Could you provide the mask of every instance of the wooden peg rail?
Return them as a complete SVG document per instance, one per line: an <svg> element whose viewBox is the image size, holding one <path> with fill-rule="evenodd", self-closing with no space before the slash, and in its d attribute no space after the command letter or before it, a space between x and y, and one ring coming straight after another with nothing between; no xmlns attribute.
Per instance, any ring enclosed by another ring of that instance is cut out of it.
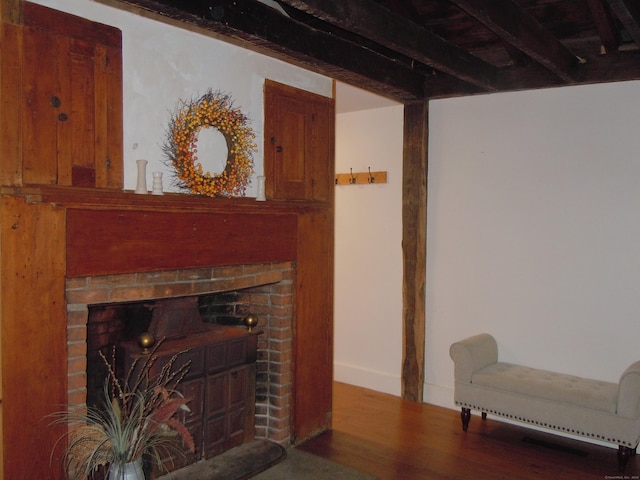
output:
<svg viewBox="0 0 640 480"><path fill-rule="evenodd" d="M379 171L373 172L367 171L364 172L337 173L335 177L335 185L352 185L375 184L380 184L387 183L387 171Z"/></svg>

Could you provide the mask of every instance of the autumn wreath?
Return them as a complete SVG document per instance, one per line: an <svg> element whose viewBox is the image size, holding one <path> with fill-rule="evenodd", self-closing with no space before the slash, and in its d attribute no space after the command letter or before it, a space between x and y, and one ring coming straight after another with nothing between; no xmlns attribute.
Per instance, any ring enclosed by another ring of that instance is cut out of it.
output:
<svg viewBox="0 0 640 480"><path fill-rule="evenodd" d="M213 197L226 197L244 195L251 176L254 170L253 155L257 148L254 142L255 134L248 125L248 118L238 109L233 108L233 101L229 95L209 90L199 98L188 101L181 101L181 105L170 118L168 137L163 149L168 161L175 170L175 185L181 189L197 194ZM203 168L197 157L197 147L198 135L202 128L216 128L225 138L228 152L224 170L218 174L203 172Z"/></svg>

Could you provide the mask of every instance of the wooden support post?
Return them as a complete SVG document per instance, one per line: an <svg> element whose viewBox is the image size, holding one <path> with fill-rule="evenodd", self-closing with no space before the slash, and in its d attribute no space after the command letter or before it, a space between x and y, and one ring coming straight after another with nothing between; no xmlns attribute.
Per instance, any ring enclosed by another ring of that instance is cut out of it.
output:
<svg viewBox="0 0 640 480"><path fill-rule="evenodd" d="M403 343L402 392L403 399L418 402L423 402L424 368L426 279L426 240L428 123L428 102L418 102L405 105L404 116L403 187L403 205L402 209L403 221Z"/></svg>

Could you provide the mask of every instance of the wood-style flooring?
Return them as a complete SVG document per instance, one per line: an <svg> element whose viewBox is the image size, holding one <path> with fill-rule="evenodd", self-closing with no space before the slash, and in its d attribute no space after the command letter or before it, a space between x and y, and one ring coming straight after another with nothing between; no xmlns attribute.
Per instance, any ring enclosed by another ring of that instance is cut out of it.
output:
<svg viewBox="0 0 640 480"><path fill-rule="evenodd" d="M468 432L462 431L459 411L426 404L411 403L394 396L336 382L334 388L332 429L298 446L298 448L375 476L382 480L425 479L522 480L535 479L571 480L640 479L640 455L631 458L623 475L617 471L617 450L544 433L498 421L490 416L483 422L479 416L473 414Z"/></svg>

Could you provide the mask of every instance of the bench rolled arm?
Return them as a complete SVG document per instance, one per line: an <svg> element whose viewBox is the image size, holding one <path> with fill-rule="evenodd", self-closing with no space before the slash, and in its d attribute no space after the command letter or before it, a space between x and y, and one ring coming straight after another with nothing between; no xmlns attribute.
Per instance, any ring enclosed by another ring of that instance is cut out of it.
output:
<svg viewBox="0 0 640 480"><path fill-rule="evenodd" d="M498 361L498 354L497 343L493 336L485 333L473 336L455 343L450 346L450 355L454 362L454 374L455 382L469 383L474 372Z"/></svg>
<svg viewBox="0 0 640 480"><path fill-rule="evenodd" d="M617 413L622 416L630 418L638 418L640 415L640 361L637 361L627 368L621 376L619 383L617 405Z"/></svg>

